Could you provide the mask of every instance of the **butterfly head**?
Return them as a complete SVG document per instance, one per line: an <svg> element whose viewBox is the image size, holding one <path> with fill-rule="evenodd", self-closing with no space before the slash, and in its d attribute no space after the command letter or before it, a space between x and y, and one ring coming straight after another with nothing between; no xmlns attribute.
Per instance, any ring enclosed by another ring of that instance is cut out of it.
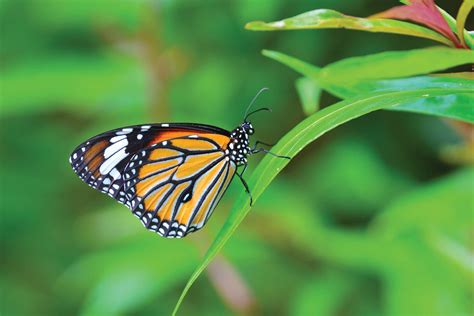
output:
<svg viewBox="0 0 474 316"><path fill-rule="evenodd" d="M241 125L242 130L245 132L249 135L250 135L254 134L254 130L253 126L250 122L246 121L244 121Z"/></svg>

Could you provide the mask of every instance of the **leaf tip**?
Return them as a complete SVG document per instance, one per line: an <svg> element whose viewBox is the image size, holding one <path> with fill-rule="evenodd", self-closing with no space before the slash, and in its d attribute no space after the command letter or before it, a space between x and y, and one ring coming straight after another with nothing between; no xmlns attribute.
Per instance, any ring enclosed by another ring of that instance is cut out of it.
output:
<svg viewBox="0 0 474 316"><path fill-rule="evenodd" d="M269 23L262 21L256 21L248 22L245 26L245 28L249 30L260 31L266 31L279 30L279 29L283 30L286 28L286 24L284 20L280 20L282 21L268 22Z"/></svg>
<svg viewBox="0 0 474 316"><path fill-rule="evenodd" d="M245 29L250 30L255 30L255 31L267 29L265 27L266 23L262 21L253 21L245 24Z"/></svg>
<svg viewBox="0 0 474 316"><path fill-rule="evenodd" d="M271 50L264 49L262 50L261 51L262 55L267 56L265 57L269 57L275 53L275 52Z"/></svg>

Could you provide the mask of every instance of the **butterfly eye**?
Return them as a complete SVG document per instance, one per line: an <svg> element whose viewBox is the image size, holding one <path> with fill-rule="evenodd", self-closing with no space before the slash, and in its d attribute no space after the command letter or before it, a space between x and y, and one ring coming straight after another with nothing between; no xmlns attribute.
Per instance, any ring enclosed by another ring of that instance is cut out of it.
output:
<svg viewBox="0 0 474 316"><path fill-rule="evenodd" d="M245 122L241 125L242 127L245 131L246 132L250 135L251 135L255 132L254 131L252 124L249 122Z"/></svg>

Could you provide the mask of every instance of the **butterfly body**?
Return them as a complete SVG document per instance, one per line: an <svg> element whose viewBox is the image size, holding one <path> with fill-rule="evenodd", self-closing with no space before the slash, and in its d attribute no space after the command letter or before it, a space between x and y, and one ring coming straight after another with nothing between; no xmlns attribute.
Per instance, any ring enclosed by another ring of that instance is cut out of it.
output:
<svg viewBox="0 0 474 316"><path fill-rule="evenodd" d="M93 137L76 148L71 155L70 162L74 170L82 180L92 187L109 195L128 207L147 229L157 232L161 236L172 238L180 238L193 231L200 229L207 221L236 173L237 167L247 164L247 156L252 153L249 143L249 137L254 131L250 122L246 121L231 132L209 125L186 123L169 123L142 125L120 128Z"/></svg>

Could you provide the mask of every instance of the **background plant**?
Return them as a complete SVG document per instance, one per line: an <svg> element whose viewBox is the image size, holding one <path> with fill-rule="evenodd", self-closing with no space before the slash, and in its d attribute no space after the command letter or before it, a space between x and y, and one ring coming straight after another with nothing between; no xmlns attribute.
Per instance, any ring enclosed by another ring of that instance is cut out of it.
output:
<svg viewBox="0 0 474 316"><path fill-rule="evenodd" d="M212 237L222 228L206 258L206 264L235 230L229 242L183 302L179 314L269 314L368 315L416 313L421 314L469 314L472 276L472 172L471 125L457 122L472 122L472 79L469 72L473 57L462 21L468 21L469 1L459 6L451 1L437 3L448 12L440 11L453 34L423 22L384 21L401 35L412 32L421 38L332 30L280 33L249 33L240 27L251 20L290 16L324 7L362 17L387 10L389 4L363 0L335 3L331 1L283 1L222 3L97 1L0 1L1 41L1 126L2 242L1 311L7 315L80 313L85 314L170 314L184 282L197 266ZM250 177L254 197L261 195L243 226L234 230L248 212L248 201L239 184L233 184L206 230L183 241L162 240L144 231L130 216L127 210L82 185L68 168L67 157L74 145L90 135L117 126L154 121L196 121L231 128L237 124L249 100L262 85L272 89L260 102L273 108L273 115L255 117L258 139L273 141L285 134L273 151L294 155L313 140L338 125L363 115L360 119L344 124L300 152L274 181L268 185L287 162L265 157ZM415 114L373 110L395 106L389 109L416 112L457 119L448 121ZM302 78L255 53L265 48L264 54L297 70Z"/></svg>

